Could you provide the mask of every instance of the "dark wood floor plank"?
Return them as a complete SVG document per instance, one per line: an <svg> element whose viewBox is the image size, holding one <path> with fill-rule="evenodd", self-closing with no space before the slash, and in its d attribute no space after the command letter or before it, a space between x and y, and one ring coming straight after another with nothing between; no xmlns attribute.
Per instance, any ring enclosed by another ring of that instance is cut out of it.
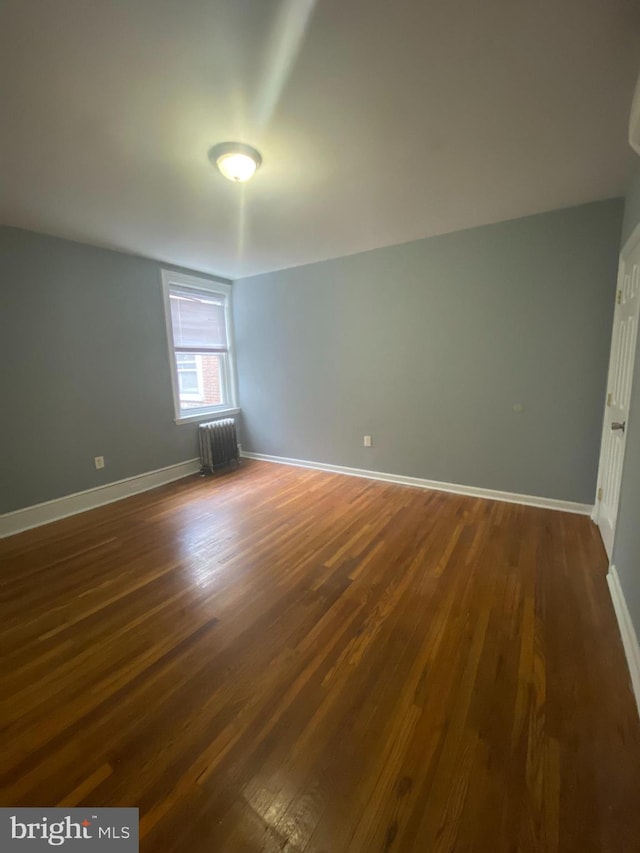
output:
<svg viewBox="0 0 640 853"><path fill-rule="evenodd" d="M0 725L5 759L0 770L0 802L4 805L132 805L141 808L142 853L281 851L288 853L371 853L375 851L589 853L640 850L640 727L605 578L606 559L594 525L584 517L252 461L215 479L194 477L0 542Z"/></svg>

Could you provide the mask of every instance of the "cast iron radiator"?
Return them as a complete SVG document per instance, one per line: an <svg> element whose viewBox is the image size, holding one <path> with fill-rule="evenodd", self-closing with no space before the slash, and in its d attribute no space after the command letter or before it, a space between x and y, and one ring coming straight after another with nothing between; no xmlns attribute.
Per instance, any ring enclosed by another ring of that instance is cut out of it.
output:
<svg viewBox="0 0 640 853"><path fill-rule="evenodd" d="M198 432L201 467L201 473L211 473L217 468L228 464L232 461L239 461L239 452L237 443L235 419L231 418L223 419L200 424Z"/></svg>

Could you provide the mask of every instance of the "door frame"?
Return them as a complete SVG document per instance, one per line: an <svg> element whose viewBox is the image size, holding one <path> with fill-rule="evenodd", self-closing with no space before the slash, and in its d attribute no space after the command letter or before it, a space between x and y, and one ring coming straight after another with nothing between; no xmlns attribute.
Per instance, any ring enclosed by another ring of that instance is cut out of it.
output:
<svg viewBox="0 0 640 853"><path fill-rule="evenodd" d="M615 301L614 304L614 313L612 321L612 330L607 377L607 381L604 398L603 417L597 477L593 511L591 515L592 521L599 526L600 508L599 492L605 461L605 436L607 432L608 421L607 414L607 399L611 378L611 359L614 344L613 333L615 329ZM624 244L619 254L619 258L614 299L622 284L622 275L623 265L627 258L640 242L640 223L638 223ZM637 354L637 349L640 344L640 329L636 339L633 356L634 366ZM626 441L621 466L622 473L624 471L624 460L626 453ZM615 545L615 536L617 524L617 515L613 531L613 542ZM634 393L632 373L631 399Z"/></svg>

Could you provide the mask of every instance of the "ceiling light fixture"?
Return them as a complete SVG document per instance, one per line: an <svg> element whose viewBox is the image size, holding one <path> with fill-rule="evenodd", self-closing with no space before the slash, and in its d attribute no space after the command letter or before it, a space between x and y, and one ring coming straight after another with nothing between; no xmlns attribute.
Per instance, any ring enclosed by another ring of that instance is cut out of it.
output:
<svg viewBox="0 0 640 853"><path fill-rule="evenodd" d="M257 150L246 144L234 142L225 142L213 146L209 152L209 159L220 171L227 178L235 182L244 182L250 179L261 164L262 160L261 156Z"/></svg>

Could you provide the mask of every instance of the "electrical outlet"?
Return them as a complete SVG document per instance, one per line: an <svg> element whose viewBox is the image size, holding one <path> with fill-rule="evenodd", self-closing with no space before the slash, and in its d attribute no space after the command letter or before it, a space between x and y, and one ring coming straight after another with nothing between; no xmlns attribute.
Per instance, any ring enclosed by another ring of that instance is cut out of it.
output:
<svg viewBox="0 0 640 853"><path fill-rule="evenodd" d="M372 436L370 435L364 435L363 438L363 443L365 447L371 447L372 445Z"/></svg>
<svg viewBox="0 0 640 853"><path fill-rule="evenodd" d="M105 466L104 457L102 456L98 456L94 457L95 468L98 469L103 469Z"/></svg>

